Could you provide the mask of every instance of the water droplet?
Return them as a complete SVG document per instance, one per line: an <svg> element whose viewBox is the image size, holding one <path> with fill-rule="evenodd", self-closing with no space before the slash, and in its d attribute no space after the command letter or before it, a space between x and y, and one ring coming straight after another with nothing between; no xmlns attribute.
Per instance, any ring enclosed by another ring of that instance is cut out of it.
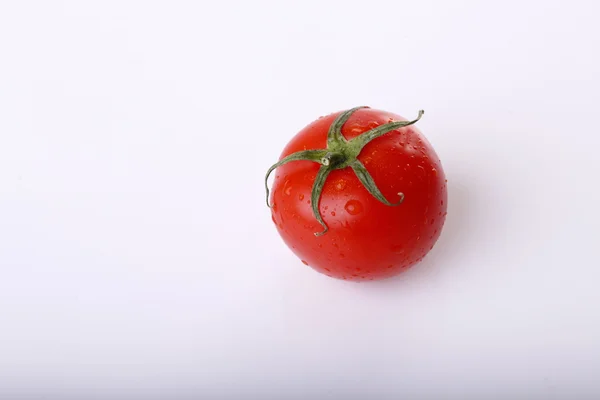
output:
<svg viewBox="0 0 600 400"><path fill-rule="evenodd" d="M345 258L345 254L341 253L340 254L340 258Z"/></svg>
<svg viewBox="0 0 600 400"><path fill-rule="evenodd" d="M402 244L398 244L391 247L391 250L396 253L403 253L404 251L403 246Z"/></svg>
<svg viewBox="0 0 600 400"><path fill-rule="evenodd" d="M393 268L393 265L391 264L386 267L389 269Z"/></svg>
<svg viewBox="0 0 600 400"><path fill-rule="evenodd" d="M323 208L325 211L328 210L328 206L324 206Z"/></svg>
<svg viewBox="0 0 600 400"><path fill-rule="evenodd" d="M432 172L433 176L437 176L437 170L436 168L432 168Z"/></svg>
<svg viewBox="0 0 600 400"><path fill-rule="evenodd" d="M287 186L284 191L285 194L289 196L290 195L291 195L292 186L291 188L291 186Z"/></svg>
<svg viewBox="0 0 600 400"><path fill-rule="evenodd" d="M334 216L336 215L335 211L331 211L331 215Z"/></svg>
<svg viewBox="0 0 600 400"><path fill-rule="evenodd" d="M272 205L272 209L275 213L277 210L277 203L273 203Z"/></svg>
<svg viewBox="0 0 600 400"><path fill-rule="evenodd" d="M346 186L346 182L345 180L341 180L337 182L336 183L335 188L338 190L343 190Z"/></svg>
<svg viewBox="0 0 600 400"><path fill-rule="evenodd" d="M356 215L362 212L363 208L363 204L356 200L349 200L344 207L347 212L352 215Z"/></svg>
<svg viewBox="0 0 600 400"><path fill-rule="evenodd" d="M327 271L330 272L332 271L328 268L323 268Z"/></svg>
<svg viewBox="0 0 600 400"><path fill-rule="evenodd" d="M444 201L442 199L441 201L441 205L443 206L444 205Z"/></svg>
<svg viewBox="0 0 600 400"><path fill-rule="evenodd" d="M303 260L301 260L302 263L308 266L308 265L307 261Z"/></svg>
<svg viewBox="0 0 600 400"><path fill-rule="evenodd" d="M361 268L358 267L354 269L357 271L361 271Z"/></svg>
<svg viewBox="0 0 600 400"><path fill-rule="evenodd" d="M430 221L430 224L433 225L435 221L435 220L433 217Z"/></svg>
<svg viewBox="0 0 600 400"><path fill-rule="evenodd" d="M299 199L301 202L304 198L304 194L300 193L302 194L299 194Z"/></svg>

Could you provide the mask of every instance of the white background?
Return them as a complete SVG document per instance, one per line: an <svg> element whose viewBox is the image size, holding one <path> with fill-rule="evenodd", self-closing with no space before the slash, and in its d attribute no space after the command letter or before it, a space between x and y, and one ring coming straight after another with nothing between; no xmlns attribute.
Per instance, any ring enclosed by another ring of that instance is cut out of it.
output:
<svg viewBox="0 0 600 400"><path fill-rule="evenodd" d="M597 19L600 7L594 0L545 1L324 1L1 1L0 6L0 397L4 399L38 398L375 399L588 399L600 397L600 340L599 183L600 30ZM263 197L263 176L293 134L320 115L363 104L413 117L421 107L427 111L419 126L441 157L449 182L449 214L441 239L423 263L396 279L359 284L333 280L306 267L286 248L275 231Z"/></svg>

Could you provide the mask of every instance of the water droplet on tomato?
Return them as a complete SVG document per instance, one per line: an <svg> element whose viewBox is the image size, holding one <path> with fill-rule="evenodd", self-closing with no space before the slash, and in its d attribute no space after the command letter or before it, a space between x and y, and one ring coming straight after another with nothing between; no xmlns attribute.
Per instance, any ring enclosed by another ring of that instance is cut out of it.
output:
<svg viewBox="0 0 600 400"><path fill-rule="evenodd" d="M299 194L299 199L301 202L304 198L304 194L300 193L302 194Z"/></svg>
<svg viewBox="0 0 600 400"><path fill-rule="evenodd" d="M301 260L302 263L308 266L308 265L307 261L303 260Z"/></svg>
<svg viewBox="0 0 600 400"><path fill-rule="evenodd" d="M344 189L346 186L346 181L344 180L338 180L340 181L336 182L335 188L340 191Z"/></svg>
<svg viewBox="0 0 600 400"><path fill-rule="evenodd" d="M336 215L335 211L331 211L331 215L334 216Z"/></svg>
<svg viewBox="0 0 600 400"><path fill-rule="evenodd" d="M291 195L292 186L291 188L291 186L287 186L284 191L285 194L289 196L290 195Z"/></svg>
<svg viewBox="0 0 600 400"><path fill-rule="evenodd" d="M432 172L433 176L437 176L437 170L436 168L432 168Z"/></svg>
<svg viewBox="0 0 600 400"><path fill-rule="evenodd" d="M398 244L391 247L391 250L396 253L403 253L404 251L403 246L402 244Z"/></svg>
<svg viewBox="0 0 600 400"><path fill-rule="evenodd" d="M435 220L433 217L430 221L430 224L433 225L435 221Z"/></svg>
<svg viewBox="0 0 600 400"><path fill-rule="evenodd" d="M363 209L363 204L356 200L349 200L344 207L347 212L352 215L356 215L361 213Z"/></svg>

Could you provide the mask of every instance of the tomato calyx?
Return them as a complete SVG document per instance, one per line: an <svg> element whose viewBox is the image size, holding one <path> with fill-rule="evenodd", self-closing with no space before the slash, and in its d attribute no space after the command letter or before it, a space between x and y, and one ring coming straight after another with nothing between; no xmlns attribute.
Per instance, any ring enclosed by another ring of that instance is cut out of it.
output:
<svg viewBox="0 0 600 400"><path fill-rule="evenodd" d="M409 121L397 121L378 126L350 140L345 139L341 131L343 126L353 113L366 106L360 106L342 112L332 123L328 130L327 143L327 149L305 150L290 154L271 166L268 170L265 177L266 201L270 209L269 196L268 178L275 169L289 162L303 160L315 162L321 165L314 182L311 194L311 203L313 214L324 230L313 234L320 236L328 232L328 227L323 220L319 210L319 203L323 188L328 176L333 170L346 168L350 167L354 172L363 186L379 201L389 206L398 206L404 201L404 193L398 193L399 200L393 203L385 198L364 165L358 160L358 156L364 147L373 140L396 129L414 124L422 117L424 111L420 110L416 119Z"/></svg>

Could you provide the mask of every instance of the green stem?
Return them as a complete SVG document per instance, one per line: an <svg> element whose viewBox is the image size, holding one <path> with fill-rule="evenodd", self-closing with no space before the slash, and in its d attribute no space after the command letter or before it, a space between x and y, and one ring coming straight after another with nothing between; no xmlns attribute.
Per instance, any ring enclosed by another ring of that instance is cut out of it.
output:
<svg viewBox="0 0 600 400"><path fill-rule="evenodd" d="M320 197L325 183L328 175L333 170L327 165L322 165L317 173L311 194L311 203L313 212L318 222L323 226L324 230L321 232L315 233L315 236L320 236L324 234L328 231L328 227L323 220L319 210Z"/></svg>
<svg viewBox="0 0 600 400"><path fill-rule="evenodd" d="M375 183L372 177L363 164L357 159L350 164L350 165L355 173L359 180L368 191L372 195L378 200L383 203L389 206L395 206L399 205L403 202L404 198L404 194L400 192L399 194L400 198L397 203L392 203L387 200L383 195Z"/></svg>
<svg viewBox="0 0 600 400"><path fill-rule="evenodd" d="M271 173L277 168L289 162L294 161L306 160L320 163L322 159L329 153L325 150L306 150L304 151L296 152L284 158L270 167L267 172L264 180L266 192L266 202L269 209L271 206L269 203L269 194L268 179Z"/></svg>
<svg viewBox="0 0 600 400"><path fill-rule="evenodd" d="M362 106L350 109L339 114L328 129L327 144L326 149L304 150L289 155L273 165L268 170L265 177L265 185L267 206L272 207L269 203L269 195L268 178L275 169L289 162L304 160L320 163L321 165L314 182L311 194L311 204L313 213L318 222L323 226L323 232L316 232L314 236L321 236L329 230L319 211L320 198L328 176L332 170L350 167L354 172L361 183L371 195L381 202L389 206L398 206L404 201L404 193L398 193L400 198L396 203L392 203L385 198L377 186L372 177L365 167L357 158L364 147L373 140L394 130L411 125L419 121L423 114L423 110L419 111L418 117L411 121L398 121L378 126L348 141L341 133L342 128L355 111L366 107Z"/></svg>
<svg viewBox="0 0 600 400"><path fill-rule="evenodd" d="M418 114L417 118L411 121L401 121L391 122L377 127L358 136L350 141L354 145L359 148L359 152L363 148L369 143L373 140L396 129L414 124L419 121L424 113L421 109Z"/></svg>
<svg viewBox="0 0 600 400"><path fill-rule="evenodd" d="M354 112L362 108L367 108L364 106L360 106L348 110L341 113L333 122L330 126L328 133L328 148L335 146L341 142L346 142L346 140L342 134L341 130L343 126Z"/></svg>

